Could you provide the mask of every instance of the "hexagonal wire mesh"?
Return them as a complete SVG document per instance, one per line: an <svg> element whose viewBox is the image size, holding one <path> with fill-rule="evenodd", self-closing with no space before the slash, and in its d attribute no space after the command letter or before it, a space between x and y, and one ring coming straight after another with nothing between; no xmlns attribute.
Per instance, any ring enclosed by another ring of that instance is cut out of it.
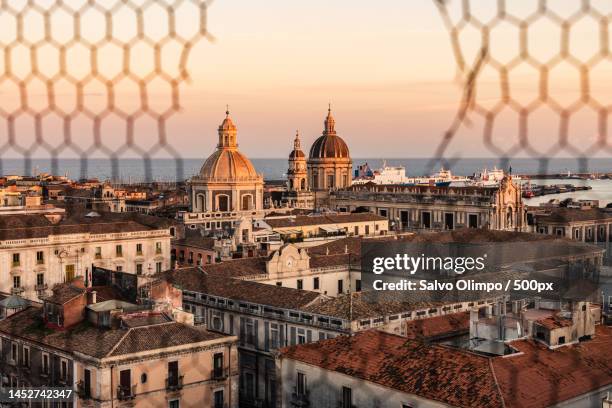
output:
<svg viewBox="0 0 612 408"><path fill-rule="evenodd" d="M589 158L597 154L610 155L612 148L608 134L612 105L609 82L612 69L611 36L612 2L604 0L572 0L568 1L534 0L526 3L507 0L434 0L449 34L457 69L457 78L463 89L463 95L455 117L438 146L429 169L441 163L450 167L457 159L448 157L448 148L464 125L471 126L473 117L483 121L482 141L488 150L501 161L503 167L507 167L509 159L523 154L539 161L539 173L545 174L551 158L563 152L577 158L580 173L589 170ZM514 124L512 133L508 138L501 130L504 116L510 116ZM594 127L592 131L573 130L572 125L577 126L581 116ZM548 122L550 137L535 127L542 121ZM526 81L524 90L518 80Z"/></svg>
<svg viewBox="0 0 612 408"><path fill-rule="evenodd" d="M80 177L88 176L88 159L93 154L101 154L111 160L113 180L119 175L119 158L128 151L143 159L145 179L152 180L151 157L163 151L176 160L176 180L184 179L181 157L169 142L166 130L168 120L180 110L180 85L190 79L187 69L189 54L195 44L203 38L211 40L206 23L208 3L204 0L110 0L102 2L81 0L8 0L0 2L0 172L3 173L2 160L10 154L23 158L25 173L31 173L33 155L42 153L51 158L51 171L57 174L59 157L67 151L80 157Z"/></svg>

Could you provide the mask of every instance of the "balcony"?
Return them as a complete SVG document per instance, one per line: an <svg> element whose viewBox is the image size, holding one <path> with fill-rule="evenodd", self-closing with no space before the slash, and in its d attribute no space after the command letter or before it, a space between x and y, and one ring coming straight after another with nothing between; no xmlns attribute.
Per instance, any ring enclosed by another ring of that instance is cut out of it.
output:
<svg viewBox="0 0 612 408"><path fill-rule="evenodd" d="M128 386L123 385L119 385L117 389L117 398L120 400L129 400L135 398L136 392L136 385Z"/></svg>
<svg viewBox="0 0 612 408"><path fill-rule="evenodd" d="M156 248L156 249L155 253L158 254L158 255L162 253L162 249L160 248Z"/></svg>
<svg viewBox="0 0 612 408"><path fill-rule="evenodd" d="M172 391L179 390L183 388L183 381L184 375L182 375L178 376L168 377L166 380L166 389Z"/></svg>
<svg viewBox="0 0 612 408"><path fill-rule="evenodd" d="M94 258L98 260L101 259L102 259L102 255L100 253L96 253L94 257Z"/></svg>
<svg viewBox="0 0 612 408"><path fill-rule="evenodd" d="M22 264L21 263L20 261L13 261L11 264L13 268L18 267Z"/></svg>
<svg viewBox="0 0 612 408"><path fill-rule="evenodd" d="M299 393L296 390L294 386L294 390L291 395L290 405L293 407L299 407L303 408L310 407L309 396L309 392L307 389L305 392Z"/></svg>
<svg viewBox="0 0 612 408"><path fill-rule="evenodd" d="M35 290L38 291L44 291L48 289L48 285L45 283L41 283L43 284L38 284L35 286Z"/></svg>
<svg viewBox="0 0 612 408"><path fill-rule="evenodd" d="M25 288L20 286L21 287L15 287L11 288L11 294L14 295L18 295L22 294L25 290Z"/></svg>
<svg viewBox="0 0 612 408"><path fill-rule="evenodd" d="M227 368L222 368L213 369L211 372L211 379L215 380L216 381L222 381L228 378L229 376L229 369Z"/></svg>

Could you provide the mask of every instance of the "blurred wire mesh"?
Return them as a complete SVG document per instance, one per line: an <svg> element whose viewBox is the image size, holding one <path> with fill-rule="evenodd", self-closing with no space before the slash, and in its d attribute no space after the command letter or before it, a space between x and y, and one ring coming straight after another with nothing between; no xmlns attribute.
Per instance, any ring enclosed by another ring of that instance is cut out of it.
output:
<svg viewBox="0 0 612 408"><path fill-rule="evenodd" d="M190 52L200 39L213 39L207 30L207 2L203 0L112 0L101 2L78 0L51 1L47 0L7 0L0 3L0 174L5 157L23 158L26 175L32 172L32 157L43 156L51 158L51 171L57 175L60 157L67 155L80 157L80 175L83 179L89 175L88 160L93 154L111 160L113 179L119 174L119 159L127 153L143 159L145 179L151 181L151 156L163 152L176 160L176 180L184 179L182 159L170 142L166 129L169 119L180 110L180 85L189 80L187 65Z"/></svg>
<svg viewBox="0 0 612 408"><path fill-rule="evenodd" d="M527 2L503 0L434 0L448 32L457 69L457 79L462 88L462 97L455 117L445 133L430 164L430 169L439 164L450 166L459 159L450 157L449 147L464 127L473 127L477 121L481 125L476 132L482 137L474 143L483 143L490 152L499 159L502 167L507 168L510 158L520 156L539 160L539 173L546 174L550 159L561 155L577 158L579 172L588 172L590 158L597 155L610 155L612 151L609 135L610 117L612 106L612 56L610 43L612 39L612 2L605 0L572 0L566 1L534 0Z"/></svg>

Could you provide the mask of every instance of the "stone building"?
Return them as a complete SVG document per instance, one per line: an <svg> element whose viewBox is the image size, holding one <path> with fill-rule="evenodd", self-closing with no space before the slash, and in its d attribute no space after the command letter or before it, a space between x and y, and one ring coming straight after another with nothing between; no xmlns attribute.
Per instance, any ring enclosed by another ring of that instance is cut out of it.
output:
<svg viewBox="0 0 612 408"><path fill-rule="evenodd" d="M87 277L91 272L92 265L114 270L137 274L151 274L167 270L170 266L171 221L133 213L107 213L103 215L92 212L87 214L73 214L63 219L59 216L31 215L22 215L0 216L0 292L16 294L34 300L46 294L55 284L69 281L77 276Z"/></svg>
<svg viewBox="0 0 612 408"><path fill-rule="evenodd" d="M584 242L601 243L608 243L612 242L612 209L608 209L587 207L581 208L539 208L533 211L534 228L537 233L564 237Z"/></svg>
<svg viewBox="0 0 612 408"><path fill-rule="evenodd" d="M462 228L478 228L498 230L527 231L526 209L521 196L520 187L513 183L511 176L506 176L497 187L451 187L386 185L367 184L350 186L348 189L330 192L330 207L343 212L368 211L388 218L396 230L450 230Z"/></svg>
<svg viewBox="0 0 612 408"><path fill-rule="evenodd" d="M73 389L78 397L74 406L85 407L138 406L179 408L204 406L216 408L238 408L237 388L238 372L236 337L211 332L173 321L169 314L147 310L142 310L141 306L115 300L96 302L95 293L69 284L57 287L42 307L30 307L0 322L0 370L3 386L20 387L65 387Z"/></svg>
<svg viewBox="0 0 612 408"><path fill-rule="evenodd" d="M506 356L489 356L442 345L413 340L376 330L370 330L350 336L342 336L312 344L295 345L281 350L277 361L280 407L396 407L401 408L420 407L435 408L451 407L473 408L504 407L550 407L554 406L599 407L612 389L612 379L608 371L612 361L609 350L612 345L612 328L598 326L593 339L558 349L548 349L529 338L512 341L508 345L517 352Z"/></svg>
<svg viewBox="0 0 612 408"><path fill-rule="evenodd" d="M360 236L369 237L387 235L389 228L388 218L370 213L340 213L336 214L309 215L307 216L297 215L274 217L268 217L257 222L258 226L279 234L284 241L297 241L303 244L320 242L319 239L349 236Z"/></svg>
<svg viewBox="0 0 612 408"><path fill-rule="evenodd" d="M322 135L312 144L307 162L308 183L310 190L314 192L315 207L328 204L328 196L329 192L337 189L342 189L350 186L352 182L352 161L347 144L337 133L335 129L335 120L331 113L331 108L329 108L327 116L324 122L324 129Z"/></svg>
<svg viewBox="0 0 612 408"><path fill-rule="evenodd" d="M287 175L287 190L283 193L282 202L287 205L294 208L314 208L314 198L313 194L310 190L310 186L308 182L307 162L305 154L301 149L301 142L297 131L294 141L294 147L289 156Z"/></svg>
<svg viewBox="0 0 612 408"><path fill-rule="evenodd" d="M263 212L263 176L257 173L255 168L249 159L238 150L237 135L237 128L226 110L226 116L218 130L218 142L217 149L204 163L198 175L192 177L189 182L190 196L190 212L179 212L179 218L187 225L211 230L232 227L234 222L241 217L249 217L260 216Z"/></svg>

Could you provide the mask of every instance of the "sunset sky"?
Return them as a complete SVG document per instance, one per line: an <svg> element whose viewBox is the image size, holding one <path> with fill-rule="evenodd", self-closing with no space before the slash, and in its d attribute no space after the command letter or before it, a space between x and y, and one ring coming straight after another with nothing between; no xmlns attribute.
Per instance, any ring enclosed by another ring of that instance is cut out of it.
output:
<svg viewBox="0 0 612 408"><path fill-rule="evenodd" d="M272 0L263 3L234 0L217 0L208 8L209 30L216 41L201 40L192 52L188 63L192 81L181 86L183 110L169 120L168 142L184 157L207 157L216 145L216 128L222 119L227 103L238 128L240 149L251 157L285 157L290 151L295 130L300 129L305 151L321 132L328 102L332 103L338 131L349 145L352 157L431 157L457 110L462 90L456 79L456 66L448 33L433 0L389 0L382 2L358 0L311 0L307 2ZM465 157L491 156L483 142L483 122L478 115L470 114L470 127L463 126L446 153ZM544 106L533 115L529 135L531 144L545 152L558 143L559 117ZM582 147L596 140L597 118L594 109L584 109L571 116L569 140ZM551 94L569 103L578 97L579 79L576 69L561 66L550 74ZM523 63L510 75L512 97L525 104L538 92L537 71ZM570 37L572 48L578 55L596 51L599 35L597 22L585 18L577 23ZM530 52L549 54L559 43L558 27L546 20L533 26ZM505 149L518 140L518 119L515 113L505 109L494 126L494 143ZM508 24L501 24L492 37L492 54L501 59L518 54L518 36ZM477 101L489 106L499 100L499 79L490 67L485 67L479 77ZM612 62L601 63L592 76L596 90L609 97L612 89ZM472 27L461 36L462 49L469 58L479 49L479 33ZM475 14L481 13L484 19L491 11L491 0L472 0ZM112 146L120 129L109 120L102 137ZM137 139L149 140L143 146L154 144L155 138L150 136L153 126L139 125ZM571 11L571 4L580 1L552 0L560 14ZM528 2L522 2L515 13L528 13ZM599 7L610 9L610 1L592 0ZM119 90L120 98L127 100L133 97L128 90ZM169 96L160 92L153 97L163 101ZM560 151L559 156L572 156L573 151ZM26 125L19 131L28 138ZM11 94L4 89L3 98Z"/></svg>

